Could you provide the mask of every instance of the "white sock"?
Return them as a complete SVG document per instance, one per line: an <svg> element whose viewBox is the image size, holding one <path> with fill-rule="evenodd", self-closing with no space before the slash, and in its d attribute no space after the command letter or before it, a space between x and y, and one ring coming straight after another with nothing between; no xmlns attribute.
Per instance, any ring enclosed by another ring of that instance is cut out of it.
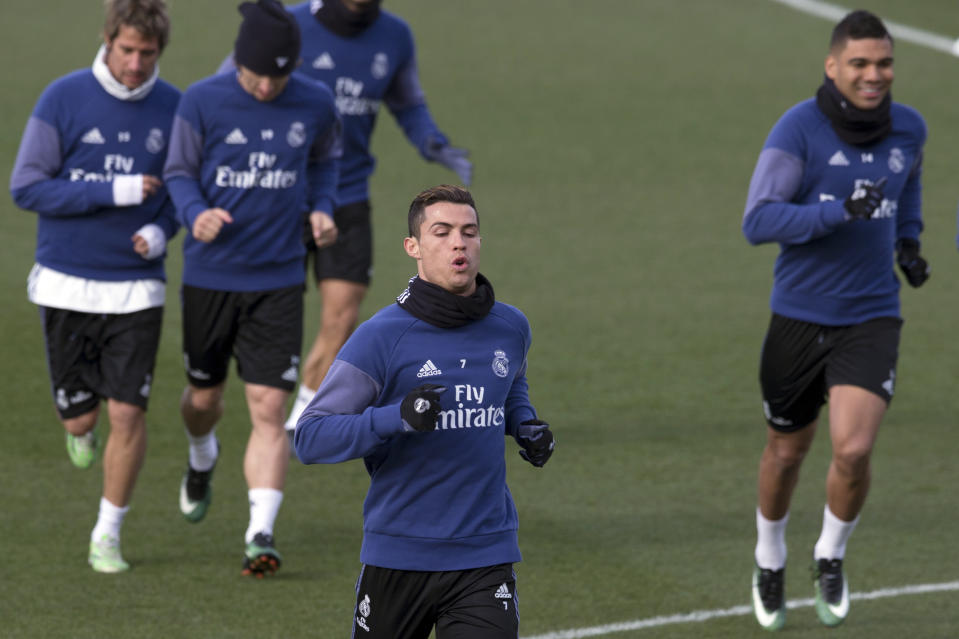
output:
<svg viewBox="0 0 959 639"><path fill-rule="evenodd" d="M255 535L260 532L272 535L274 523L283 499L282 491L269 488L256 488L248 490L248 495L250 507L250 516L249 525L245 535L245 543L250 543Z"/></svg>
<svg viewBox="0 0 959 639"><path fill-rule="evenodd" d="M859 520L859 515L851 522L843 521L834 515L830 510L827 503L824 509L822 533L814 548L814 559L840 559L844 558L847 541L855 528Z"/></svg>
<svg viewBox="0 0 959 639"><path fill-rule="evenodd" d="M98 541L105 535L119 540L120 536L120 531L124 517L129 510L129 506L121 507L116 506L110 502L104 497L101 497L97 522L91 534L91 541Z"/></svg>
<svg viewBox="0 0 959 639"><path fill-rule="evenodd" d="M187 431L187 436L189 444L189 463L190 467L197 471L207 471L213 468L218 457L218 447L214 429L205 435L197 437Z"/></svg>
<svg viewBox="0 0 959 639"><path fill-rule="evenodd" d="M784 567L786 563L787 553L785 534L789 516L788 512L782 519L774 521L765 518L757 507L756 512L757 544L755 550L755 557L757 565L763 569L778 570Z"/></svg>
<svg viewBox="0 0 959 639"><path fill-rule="evenodd" d="M316 390L309 388L302 383L299 388L288 418L284 424L285 430L295 430L296 424L306 407L316 394Z"/></svg>

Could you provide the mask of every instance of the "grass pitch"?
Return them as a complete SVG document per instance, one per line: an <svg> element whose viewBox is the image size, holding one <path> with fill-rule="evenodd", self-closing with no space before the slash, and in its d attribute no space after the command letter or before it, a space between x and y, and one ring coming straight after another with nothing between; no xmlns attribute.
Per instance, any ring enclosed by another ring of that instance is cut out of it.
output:
<svg viewBox="0 0 959 639"><path fill-rule="evenodd" d="M524 635L747 604L754 538L755 474L764 435L756 376L775 247L749 247L738 229L749 178L764 137L783 111L818 87L831 24L762 0L640 0L481 2L390 0L385 6L408 19L417 37L420 73L434 116L456 145L470 149L476 166L475 193L484 227L484 268L499 298L525 310L534 328L529 374L533 400L558 437L557 453L541 471L508 452L509 482L520 512L523 562L517 566ZM235 374L218 434L223 446L210 514L197 526L183 521L175 501L187 451L176 403L183 385L179 328L180 237L171 244L169 301L150 412L148 456L123 533L123 549L134 570L119 576L96 575L86 566L86 545L101 488L99 469L78 472L68 462L49 395L38 316L24 292L34 246L35 219L6 200L0 203L1 370L0 529L8 556L0 571L0 635L13 637L348 637L367 479L362 463L292 468L275 535L285 563L275 580L253 581L239 576L247 509L240 462L250 424ZM872 493L849 549L847 569L853 591L954 581L955 482L956 342L955 152L959 143L957 59L902 42L897 47L895 99L916 106L927 118L923 248L934 273L923 289L903 291L904 324L897 394L876 448ZM0 110L0 170L9 175L24 124L40 92L53 78L92 62L103 17L98 2L8 0L0 26L0 45L7 68ZM401 249L408 202L421 188L456 177L420 159L384 111L373 142L380 164L373 181L376 274L362 315L390 303L414 268ZM161 75L181 88L214 71L236 36L235 2L172 2L173 36L161 63ZM847 638L953 637L958 595L948 592L857 603L840 631ZM806 566L819 529L829 449L824 427L807 460L792 511L787 588L789 598L812 597ZM868 0L860 4L891 20L948 35L959 35L959 15L948 0ZM621 637L764 637L749 615L617 634ZM810 608L789 611L786 636L825 636ZM307 297L307 345L319 318L317 294Z"/></svg>

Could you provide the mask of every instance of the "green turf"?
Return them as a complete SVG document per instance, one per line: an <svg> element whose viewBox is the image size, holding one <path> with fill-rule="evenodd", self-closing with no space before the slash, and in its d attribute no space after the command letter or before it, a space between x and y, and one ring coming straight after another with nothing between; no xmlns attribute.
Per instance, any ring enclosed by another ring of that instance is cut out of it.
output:
<svg viewBox="0 0 959 639"><path fill-rule="evenodd" d="M739 228L750 173L764 138L783 110L816 90L831 24L764 0L487 0L390 0L385 4L408 19L417 36L421 77L435 117L456 144L470 149L477 168L474 189L483 225L485 272L500 298L525 310L535 331L529 371L532 398L557 435L558 451L544 470L534 469L508 451L509 481L520 512L523 561L518 567L523 636L747 604L754 538L755 474L764 433L758 394L757 369L775 247L749 247ZM241 462L249 424L238 381L233 377L219 434L223 447L210 514L197 526L182 520L175 501L187 451L176 404L184 381L179 350L179 238L171 245L169 302L151 406L148 456L123 533L123 553L134 569L120 576L94 575L84 560L100 490L100 463L85 473L70 466L49 396L39 322L24 293L34 245L34 216L0 200L0 410L0 532L8 553L0 569L0 637L345 637L349 632L367 478L361 463L292 468L275 536L285 562L276 579L259 582L239 577L247 512ZM906 43L897 45L895 98L921 109L930 128L924 175L925 250L934 276L920 291L906 290L898 389L874 456L873 491L851 545L847 566L853 591L959 580L954 554L957 349L951 326L959 310L956 284L957 59ZM99 2L6 0L0 22L0 47L6 67L0 113L0 174L9 175L24 124L40 91L53 78L92 61L102 17ZM414 267L401 249L407 203L421 188L456 177L420 160L384 112L373 145L381 163L373 182L376 272L363 315L391 302ZM174 34L160 65L163 76L182 88L213 71L232 44L238 19L233 2L173 1ZM856 602L841 632L847 638L953 637L958 597L955 592ZM821 436L809 455L792 509L787 594L791 599L812 597L806 561L818 533L829 445ZM869 0L859 3L906 25L959 36L959 18L952 0ZM765 637L749 615L621 633L617 637ZM784 637L824 637L811 607L790 611ZM308 297L307 327L318 323L318 298Z"/></svg>

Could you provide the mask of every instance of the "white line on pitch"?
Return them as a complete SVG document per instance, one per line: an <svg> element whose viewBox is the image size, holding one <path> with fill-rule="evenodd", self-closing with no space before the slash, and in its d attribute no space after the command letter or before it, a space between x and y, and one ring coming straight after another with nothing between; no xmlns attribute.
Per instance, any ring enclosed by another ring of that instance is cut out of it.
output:
<svg viewBox="0 0 959 639"><path fill-rule="evenodd" d="M752 606L744 605L723 609L694 611L689 613L653 617L645 619L621 622L599 626L558 631L532 636L523 639L576 639L601 636L622 632L676 624L702 622L719 618L748 615L752 613ZM959 581L942 583L913 585L895 588L886 588L864 593L852 593L849 597L853 600L870 600L911 595L951 591L959 591ZM814 606L814 599L789 600L786 607L790 609Z"/></svg>
<svg viewBox="0 0 959 639"><path fill-rule="evenodd" d="M912 43L955 56L959 56L959 39L955 39L894 22L884 20L885 25L894 38ZM805 13L837 22L851 10L840 6L817 0L772 0Z"/></svg>

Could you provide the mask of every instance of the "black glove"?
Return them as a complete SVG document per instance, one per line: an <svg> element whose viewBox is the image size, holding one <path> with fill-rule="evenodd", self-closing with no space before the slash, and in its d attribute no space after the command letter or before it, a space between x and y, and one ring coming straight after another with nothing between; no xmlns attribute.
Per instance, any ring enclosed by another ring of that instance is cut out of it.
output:
<svg viewBox="0 0 959 639"><path fill-rule="evenodd" d="M521 422L517 432L516 439L523 448L519 453L521 457L536 467L542 467L548 460L552 454L555 446L555 441L552 433L549 429L549 424L539 419L534 419Z"/></svg>
<svg viewBox="0 0 959 639"><path fill-rule="evenodd" d="M400 407L401 418L406 432L425 432L435 430L437 421L441 408L439 400L440 394L447 390L444 386L433 384L424 384L412 390L403 400Z"/></svg>
<svg viewBox="0 0 959 639"><path fill-rule="evenodd" d="M897 262L908 282L911 286L916 288L922 285L928 278L930 274L930 268L926 260L919 255L920 246L918 241L908 238L903 238L898 240L896 244Z"/></svg>
<svg viewBox="0 0 959 639"><path fill-rule="evenodd" d="M849 197L844 201L844 206L848 213L855 219L870 219L875 212L881 205L883 198L883 194L882 190L886 182L885 176L878 180L875 184L869 184L857 187Z"/></svg>
<svg viewBox="0 0 959 639"><path fill-rule="evenodd" d="M442 143L439 139L432 138L427 143L425 150L426 157L430 160L436 162L457 173L464 186L469 187L471 183L473 168L472 162L468 159L469 151Z"/></svg>

